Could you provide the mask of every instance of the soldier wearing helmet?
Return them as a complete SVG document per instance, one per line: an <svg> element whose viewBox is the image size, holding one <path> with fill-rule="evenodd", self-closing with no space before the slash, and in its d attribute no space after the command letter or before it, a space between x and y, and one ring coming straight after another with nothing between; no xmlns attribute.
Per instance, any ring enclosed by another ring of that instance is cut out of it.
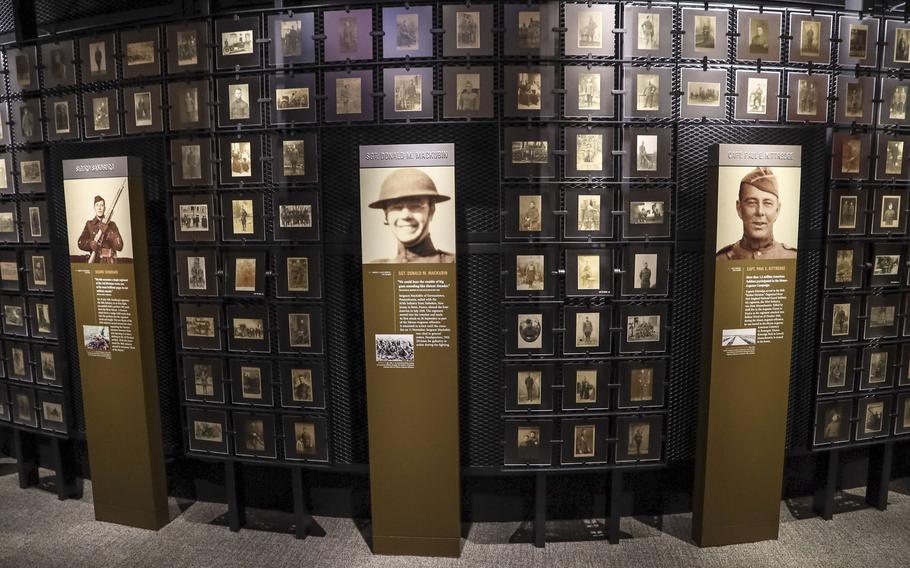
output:
<svg viewBox="0 0 910 568"><path fill-rule="evenodd" d="M743 237L738 241L722 248L716 254L716 260L771 259L796 259L796 248L774 240L773 228L781 209L777 179L770 168L760 167L751 171L741 180L736 205L737 213L743 224Z"/></svg>
<svg viewBox="0 0 910 568"><path fill-rule="evenodd" d="M378 199L368 205L371 208L384 210L385 222L397 240L397 253L393 258L375 259L370 263L453 263L456 257L451 253L437 249L431 240L430 227L435 211L436 203L447 201L451 197L439 194L433 180L423 171L411 168L397 169L383 181Z"/></svg>

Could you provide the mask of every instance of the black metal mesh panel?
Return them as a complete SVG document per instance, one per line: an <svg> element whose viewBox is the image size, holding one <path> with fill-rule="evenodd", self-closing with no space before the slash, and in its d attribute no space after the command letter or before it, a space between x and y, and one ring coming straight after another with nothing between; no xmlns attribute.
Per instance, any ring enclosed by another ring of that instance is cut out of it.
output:
<svg viewBox="0 0 910 568"><path fill-rule="evenodd" d="M9 33L15 30L14 12L12 0L2 0L0 3L0 33Z"/></svg>
<svg viewBox="0 0 910 568"><path fill-rule="evenodd" d="M127 2L120 0L81 0L77 2L66 2L58 0L35 0L36 19L39 26L85 18L108 15L114 13L149 8L161 7L163 3L161 0L131 0Z"/></svg>

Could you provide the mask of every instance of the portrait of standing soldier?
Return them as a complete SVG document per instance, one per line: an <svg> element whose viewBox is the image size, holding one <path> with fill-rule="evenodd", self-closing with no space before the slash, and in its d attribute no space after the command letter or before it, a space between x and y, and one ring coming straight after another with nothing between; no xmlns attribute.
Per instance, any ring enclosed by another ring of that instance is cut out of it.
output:
<svg viewBox="0 0 910 568"><path fill-rule="evenodd" d="M743 234L740 240L718 250L716 260L771 259L796 259L796 248L775 240L773 230L780 213L782 206L779 196L778 180L772 170L766 167L757 167L742 178L736 203L736 212L742 222Z"/></svg>
<svg viewBox="0 0 910 568"><path fill-rule="evenodd" d="M108 263L117 263L117 253L122 251L124 245L123 240L116 223L109 219L105 220L106 210L106 202L101 196L95 195L93 204L96 216L86 222L83 230L78 240L79 249L89 253L89 262Z"/></svg>

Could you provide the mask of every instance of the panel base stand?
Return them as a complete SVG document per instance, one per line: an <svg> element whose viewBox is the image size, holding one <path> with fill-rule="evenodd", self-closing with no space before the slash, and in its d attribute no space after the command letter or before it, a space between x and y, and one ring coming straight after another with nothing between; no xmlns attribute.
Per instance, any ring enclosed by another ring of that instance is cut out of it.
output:
<svg viewBox="0 0 910 568"><path fill-rule="evenodd" d="M835 496L839 474L839 462L840 450L835 449L827 452L827 456L819 456L816 467L816 490L813 497L813 510L822 520L829 520L833 518Z"/></svg>
<svg viewBox="0 0 910 568"><path fill-rule="evenodd" d="M868 468L868 478L865 499L867 503L881 511L887 510L888 490L891 474L893 451L893 442L889 441L881 445L872 446L870 450Z"/></svg>
<svg viewBox="0 0 910 568"><path fill-rule="evenodd" d="M243 481L241 468L241 464L234 462L225 462L226 498L228 506L228 521L231 532L238 532L246 522L246 514L243 493Z"/></svg>

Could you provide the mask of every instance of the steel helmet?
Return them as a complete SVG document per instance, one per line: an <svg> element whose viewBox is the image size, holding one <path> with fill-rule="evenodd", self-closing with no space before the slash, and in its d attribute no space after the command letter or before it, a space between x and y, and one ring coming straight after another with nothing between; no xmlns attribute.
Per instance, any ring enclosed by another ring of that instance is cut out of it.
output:
<svg viewBox="0 0 910 568"><path fill-rule="evenodd" d="M369 204L369 208L380 209L385 207L388 202L411 197L428 197L432 202L436 203L450 200L449 196L439 194L433 180L423 171L412 168L397 169L383 181L377 200Z"/></svg>

